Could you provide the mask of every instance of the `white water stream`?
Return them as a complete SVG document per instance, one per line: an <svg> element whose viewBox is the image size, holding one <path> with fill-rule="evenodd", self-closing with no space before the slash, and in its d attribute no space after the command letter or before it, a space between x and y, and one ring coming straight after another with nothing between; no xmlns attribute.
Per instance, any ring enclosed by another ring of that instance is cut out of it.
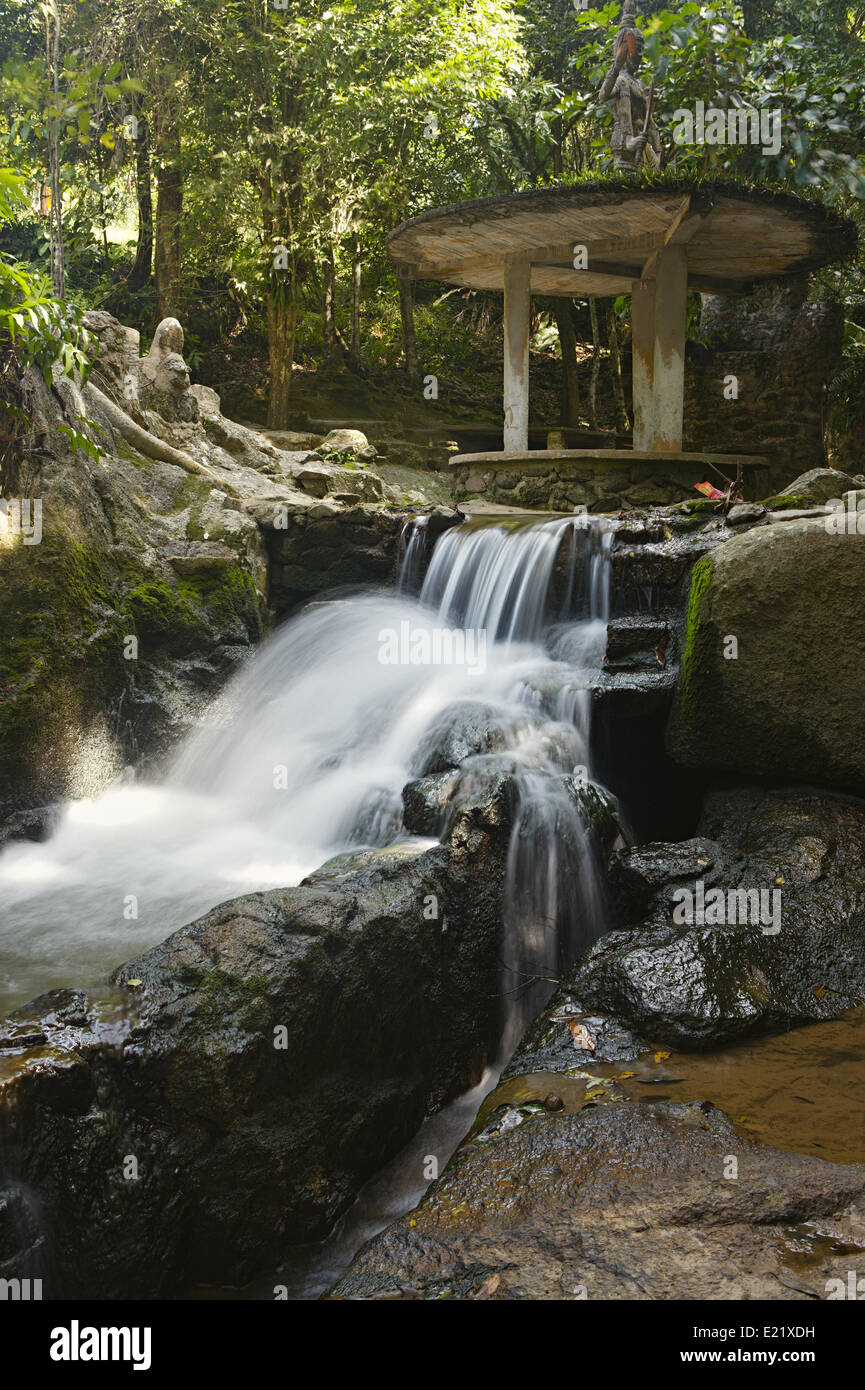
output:
<svg viewBox="0 0 865 1390"><path fill-rule="evenodd" d="M314 605L281 628L230 683L204 727L190 737L161 783L127 782L64 808L57 828L46 843L15 842L0 853L0 1013L50 987L88 984L219 902L254 890L295 884L329 857L353 846L389 843L402 835L401 790L422 768L435 728L439 741L453 706L477 705L499 730L499 758L515 772L522 795L509 872L512 930L524 935L510 945L507 965L517 983L532 971L552 971L562 950L572 951L575 930L595 934L592 877L584 867L566 879L583 834L579 819L555 774L589 765L587 677L602 657L607 616L610 532L603 522L556 521L515 528L462 526L438 540L419 597L380 592ZM428 634L458 627L485 634L484 664L419 664L383 661L386 633ZM562 546L569 547L571 567L563 602L583 612L582 620L551 624L545 616L554 564Z"/></svg>

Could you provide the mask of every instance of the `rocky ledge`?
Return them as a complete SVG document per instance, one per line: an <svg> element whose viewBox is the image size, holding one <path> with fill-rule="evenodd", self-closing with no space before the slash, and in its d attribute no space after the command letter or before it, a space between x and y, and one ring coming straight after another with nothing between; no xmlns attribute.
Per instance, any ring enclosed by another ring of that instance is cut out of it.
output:
<svg viewBox="0 0 865 1390"><path fill-rule="evenodd" d="M595 943L570 971L522 1041L465 1143L417 1208L366 1245L330 1296L348 1298L569 1299L824 1299L865 1249L865 1166L836 1164L771 1147L744 1133L709 1100L682 1103L637 1103L624 1082L633 1059L720 1048L731 1042L838 1016L865 1000L865 914L860 866L865 856L865 806L859 800L813 791L740 788L709 793L697 834L686 842L645 844L613 853L610 877L614 929Z"/></svg>
<svg viewBox="0 0 865 1390"><path fill-rule="evenodd" d="M362 850L329 862L297 888L260 893L222 905L117 971L105 987L44 994L0 1024L0 1172L0 1272L42 1278L51 1297L158 1297L199 1282L241 1282L280 1254L285 1245L321 1238L367 1178L406 1143L427 1113L478 1080L499 1036L502 895L514 804L513 787L502 777L462 789L440 844L412 837L386 850ZM608 814L601 838L608 850L615 832Z"/></svg>
<svg viewBox="0 0 865 1390"><path fill-rule="evenodd" d="M826 1297L828 1279L846 1280L852 1254L865 1250L865 1169L783 1152L741 1136L720 1110L696 1104L597 1106L575 1114L533 1115L493 1139L461 1149L417 1208L369 1242L329 1297L355 1299L656 1300L805 1299ZM804 1266L799 1252L809 1238L816 1257Z"/></svg>

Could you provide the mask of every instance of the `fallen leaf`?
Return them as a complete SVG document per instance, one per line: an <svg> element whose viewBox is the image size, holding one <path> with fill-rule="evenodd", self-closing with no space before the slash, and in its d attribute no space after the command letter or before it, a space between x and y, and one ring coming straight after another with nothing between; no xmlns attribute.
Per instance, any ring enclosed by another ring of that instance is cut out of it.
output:
<svg viewBox="0 0 865 1390"><path fill-rule="evenodd" d="M656 649L656 659L662 667L666 666L666 652L669 641L670 632L666 632L661 636Z"/></svg>
<svg viewBox="0 0 865 1390"><path fill-rule="evenodd" d="M625 1079L632 1077L636 1074L634 1071L625 1071L621 1073L615 1074L613 1078L614 1080Z"/></svg>
<svg viewBox="0 0 865 1390"><path fill-rule="evenodd" d="M501 1282L501 1275L497 1273L486 1280L470 1292L469 1297L479 1301L489 1299L499 1286Z"/></svg>
<svg viewBox="0 0 865 1390"><path fill-rule="evenodd" d="M654 1062L657 1063L671 1056L671 1051L659 1050L654 1053Z"/></svg>
<svg viewBox="0 0 865 1390"><path fill-rule="evenodd" d="M827 993L826 986L819 985L814 987L812 993L818 999L823 999Z"/></svg>
<svg viewBox="0 0 865 1390"><path fill-rule="evenodd" d="M595 1051L595 1043L591 1035L585 1027L572 1019L569 1024L570 1031L572 1035L575 1047L584 1050Z"/></svg>
<svg viewBox="0 0 865 1390"><path fill-rule="evenodd" d="M129 986L134 987L142 985L143 981L138 978L131 978L126 980L126 984Z"/></svg>

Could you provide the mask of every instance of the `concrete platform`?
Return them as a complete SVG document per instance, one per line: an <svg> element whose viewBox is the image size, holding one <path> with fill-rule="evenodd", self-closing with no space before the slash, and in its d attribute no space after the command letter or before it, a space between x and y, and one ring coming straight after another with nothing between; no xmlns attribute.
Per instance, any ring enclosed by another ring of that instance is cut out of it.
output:
<svg viewBox="0 0 865 1390"><path fill-rule="evenodd" d="M768 467L770 461L766 455L718 454L699 451L690 452L674 451L646 451L615 449L534 449L525 451L496 451L452 455L449 461L449 467L510 468L516 468L522 473L534 465L538 470L549 471L550 467L572 466L577 469L588 464L594 465L607 463L618 468L624 465L648 465L653 471L666 466L711 464L729 474L735 475L738 465L742 463L743 468Z"/></svg>
<svg viewBox="0 0 865 1390"><path fill-rule="evenodd" d="M724 478L735 479L738 466L742 464L743 490L748 501L768 497L790 479L785 465L762 455L722 454L700 451L650 451L607 449L542 449L522 451L456 454L450 460L457 502L480 498L488 503L569 513L577 505L596 511L669 504L697 496L696 485L707 480L723 490Z"/></svg>

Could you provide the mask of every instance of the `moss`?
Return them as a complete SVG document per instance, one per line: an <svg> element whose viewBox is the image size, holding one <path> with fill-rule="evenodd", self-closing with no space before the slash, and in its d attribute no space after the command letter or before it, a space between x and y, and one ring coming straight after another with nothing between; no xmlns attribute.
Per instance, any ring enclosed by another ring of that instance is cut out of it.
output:
<svg viewBox="0 0 865 1390"><path fill-rule="evenodd" d="M187 508L195 508L199 514L214 485L211 481L196 474L190 474L184 473L178 482L172 496L172 501L176 511L181 511Z"/></svg>
<svg viewBox="0 0 865 1390"><path fill-rule="evenodd" d="M185 962L171 970L171 974L183 987L198 988L206 977L203 968L195 966L188 962Z"/></svg>
<svg viewBox="0 0 865 1390"><path fill-rule="evenodd" d="M676 510L686 515L701 515L715 512L717 507L717 502L709 498L690 498L676 506Z"/></svg>
<svg viewBox="0 0 865 1390"><path fill-rule="evenodd" d="M115 456L131 463L138 469L146 471L151 467L153 461L133 448L119 433L112 447L111 451Z"/></svg>
<svg viewBox="0 0 865 1390"><path fill-rule="evenodd" d="M50 791L52 772L62 757L60 745L67 730L81 726L97 711L107 709L122 684L124 674L116 658L121 646L122 625L111 603L110 585L103 557L58 526L46 531L39 545L0 552L0 700L0 784L25 766Z"/></svg>
<svg viewBox="0 0 865 1390"><path fill-rule="evenodd" d="M261 602L250 574L238 564L226 560L217 562L180 582L177 590L188 604L203 606L216 622L224 627L239 623L255 638L262 636L263 622Z"/></svg>
<svg viewBox="0 0 865 1390"><path fill-rule="evenodd" d="M806 508L812 505L804 496L798 495L789 495L783 494L762 501L762 505L771 510L781 510Z"/></svg>
<svg viewBox="0 0 865 1390"><path fill-rule="evenodd" d="M679 691L680 706L685 713L692 708L695 697L695 688L697 673L707 655L707 645L709 640L707 602L714 573L714 561L707 555L693 565L688 606L686 632L681 668Z"/></svg>
<svg viewBox="0 0 865 1390"><path fill-rule="evenodd" d="M124 598L121 610L139 636L150 642L169 648L181 640L185 642L204 633L204 621L185 595L162 580L150 580L131 589Z"/></svg>
<svg viewBox="0 0 865 1390"><path fill-rule="evenodd" d="M268 999L268 982L261 977L232 974L219 967L208 972L200 982L201 1000L199 1016L204 1026L217 1025L224 1028L227 1019L234 1016L240 1026L251 1032L265 1032L270 1021L270 1007Z"/></svg>

